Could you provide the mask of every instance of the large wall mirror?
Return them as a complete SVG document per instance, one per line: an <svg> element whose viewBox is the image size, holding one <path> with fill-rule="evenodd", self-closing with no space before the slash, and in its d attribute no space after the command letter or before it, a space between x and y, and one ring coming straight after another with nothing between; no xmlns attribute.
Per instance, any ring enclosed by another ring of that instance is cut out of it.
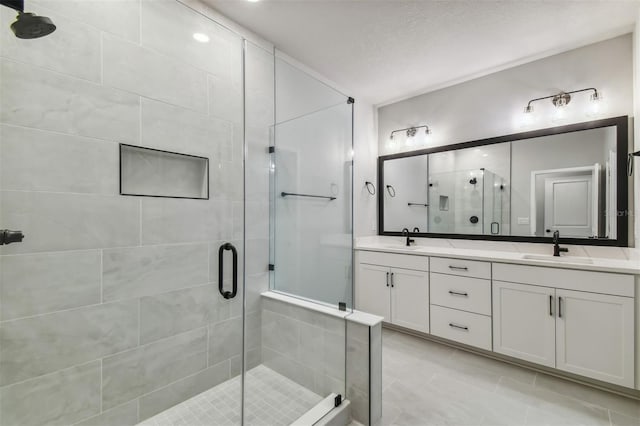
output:
<svg viewBox="0 0 640 426"><path fill-rule="evenodd" d="M548 240L556 229L568 243L626 246L628 241L628 204L626 163L628 148L628 117L624 116L540 130L380 157L378 163L379 185L379 227L381 235L399 235L405 227L421 236L436 237L541 242Z"/></svg>

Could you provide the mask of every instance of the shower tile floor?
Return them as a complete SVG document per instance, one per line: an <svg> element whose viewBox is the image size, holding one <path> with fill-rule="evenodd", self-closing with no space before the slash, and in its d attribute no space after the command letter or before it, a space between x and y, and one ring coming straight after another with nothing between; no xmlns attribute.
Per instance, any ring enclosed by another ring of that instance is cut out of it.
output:
<svg viewBox="0 0 640 426"><path fill-rule="evenodd" d="M246 380L246 389L245 424L253 426L265 426L290 425L324 398L263 365L248 370ZM141 422L138 426L202 426L239 425L240 421L241 377L237 377L222 383L194 397Z"/></svg>

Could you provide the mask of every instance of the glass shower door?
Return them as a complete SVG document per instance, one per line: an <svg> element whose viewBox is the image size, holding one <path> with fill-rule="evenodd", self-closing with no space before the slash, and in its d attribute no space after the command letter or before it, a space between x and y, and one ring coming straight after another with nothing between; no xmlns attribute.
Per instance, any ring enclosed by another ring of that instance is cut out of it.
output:
<svg viewBox="0 0 640 426"><path fill-rule="evenodd" d="M242 38L175 0L74 1L68 0L28 1L29 11L52 18L58 29L47 37L31 40L17 39L9 28L17 13L0 6L0 228L24 233L24 240L0 246L0 414L3 425L94 424L132 425L155 416L154 424L241 424L243 342L244 164Z"/></svg>

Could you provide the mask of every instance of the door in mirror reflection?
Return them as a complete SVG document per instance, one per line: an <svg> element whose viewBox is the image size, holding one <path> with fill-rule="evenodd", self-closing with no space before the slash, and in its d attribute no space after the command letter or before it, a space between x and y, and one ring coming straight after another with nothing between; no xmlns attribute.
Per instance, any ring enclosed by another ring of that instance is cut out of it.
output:
<svg viewBox="0 0 640 426"><path fill-rule="evenodd" d="M511 166L512 170L512 235L548 237L557 229L562 237L588 238L616 238L616 215L617 193L616 176L616 150L617 134L615 126L606 127L521 140L512 142Z"/></svg>

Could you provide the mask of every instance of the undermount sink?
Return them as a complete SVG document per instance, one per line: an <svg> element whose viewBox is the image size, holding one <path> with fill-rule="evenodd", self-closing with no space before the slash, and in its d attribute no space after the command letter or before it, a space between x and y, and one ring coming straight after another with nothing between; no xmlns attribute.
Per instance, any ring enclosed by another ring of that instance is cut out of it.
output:
<svg viewBox="0 0 640 426"><path fill-rule="evenodd" d="M396 245L386 245L384 246L385 248L401 250L415 250L419 249L419 246L409 246L398 244L394 244Z"/></svg>
<svg viewBox="0 0 640 426"><path fill-rule="evenodd" d="M589 264L593 264L593 260L589 258L579 257L560 257L549 255L544 255L526 254L522 255L522 259L535 260L551 261L556 262L574 263Z"/></svg>

